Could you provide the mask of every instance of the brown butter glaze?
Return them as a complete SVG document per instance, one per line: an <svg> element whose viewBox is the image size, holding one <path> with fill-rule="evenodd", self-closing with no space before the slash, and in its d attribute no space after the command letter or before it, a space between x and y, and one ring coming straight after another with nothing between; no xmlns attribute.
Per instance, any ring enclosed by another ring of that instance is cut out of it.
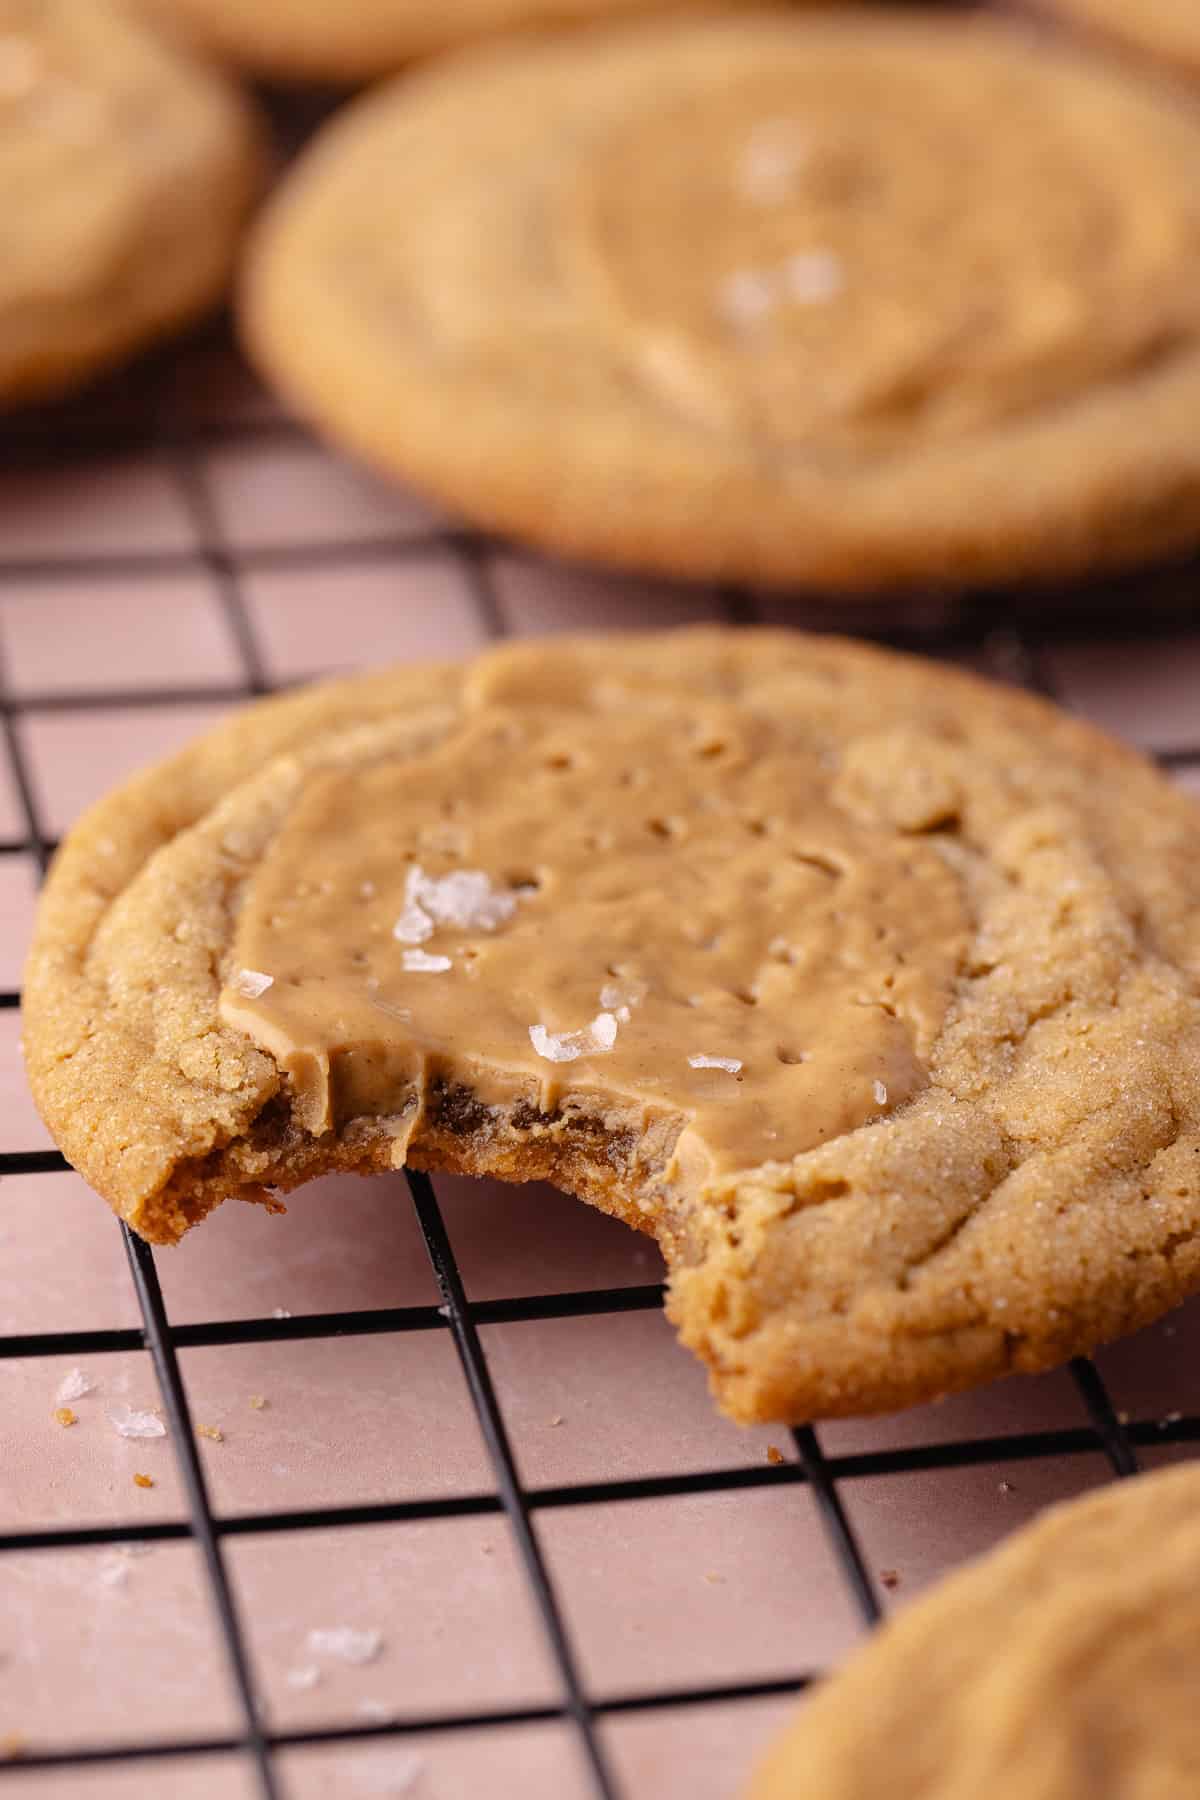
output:
<svg viewBox="0 0 1200 1800"><path fill-rule="evenodd" d="M836 767L791 740L784 725L717 702L582 713L520 690L520 706L506 704L502 677L476 689L464 723L432 754L314 775L246 888L221 1001L222 1016L273 1055L290 1079L301 1124L319 1134L360 1115L395 1118L399 1162L435 1083L463 1085L487 1105L529 1104L545 1114L572 1095L597 1114L666 1130L675 1154L664 1175L689 1181L796 1155L900 1105L926 1085L925 1061L946 1014L967 925L958 879L933 843L857 819L835 803ZM435 922L419 943L395 937L413 868L434 882L458 870L482 871L509 908L493 929ZM531 1027L543 1027L551 1044L594 1026L582 1055L551 1061L531 1042ZM257 998L238 991L243 969L273 978ZM412 970L413 951L451 966ZM741 1067L693 1067L692 1057L722 1058Z"/></svg>

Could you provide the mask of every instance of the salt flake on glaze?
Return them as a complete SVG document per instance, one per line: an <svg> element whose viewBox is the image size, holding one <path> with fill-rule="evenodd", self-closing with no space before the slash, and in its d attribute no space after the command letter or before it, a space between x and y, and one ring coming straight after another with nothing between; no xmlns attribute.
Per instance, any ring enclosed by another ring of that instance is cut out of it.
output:
<svg viewBox="0 0 1200 1800"><path fill-rule="evenodd" d="M529 1026L530 1041L536 1053L547 1061L558 1063L572 1062L584 1056L611 1051L616 1041L618 1025L617 1017L612 1012L602 1011L581 1031L552 1034L541 1023Z"/></svg>
<svg viewBox="0 0 1200 1800"><path fill-rule="evenodd" d="M873 1085L873 1094L876 1105L883 1106L887 1104L888 1096L888 1090L886 1086L882 1081L876 1080Z"/></svg>
<svg viewBox="0 0 1200 1800"><path fill-rule="evenodd" d="M741 1071L744 1063L739 1059L701 1054L693 1054L688 1057L689 1066L696 1069L717 1069L735 1075Z"/></svg>
<svg viewBox="0 0 1200 1800"><path fill-rule="evenodd" d="M788 199L793 189L796 175L809 154L807 136L796 120L781 118L763 122L753 130L737 163L737 185L743 197L759 205L777 205Z"/></svg>
<svg viewBox="0 0 1200 1800"><path fill-rule="evenodd" d="M763 324L774 307L776 299L776 285L774 277L767 271L745 269L735 271L722 281L717 291L716 302L718 311L726 323L740 330L752 329Z"/></svg>
<svg viewBox="0 0 1200 1800"><path fill-rule="evenodd" d="M382 1634L376 1629L358 1629L347 1626L326 1628L315 1628L307 1633L306 1646L312 1656L333 1657L354 1665L364 1665L374 1661L382 1647Z"/></svg>
<svg viewBox="0 0 1200 1800"><path fill-rule="evenodd" d="M486 872L479 870L455 870L442 877L429 877L419 864L413 864L406 877L403 909L392 933L400 943L418 944L428 940L437 925L451 925L464 929L494 930L516 911L517 897L511 890L494 888Z"/></svg>
<svg viewBox="0 0 1200 1800"><path fill-rule="evenodd" d="M449 971L452 967L452 960L444 955L429 953L419 948L406 948L403 952L403 967L406 972L423 972L432 973Z"/></svg>
<svg viewBox="0 0 1200 1800"><path fill-rule="evenodd" d="M122 1402L110 1411L110 1420L119 1435L132 1439L152 1439L166 1436L166 1426L156 1414L147 1410L137 1410Z"/></svg>
<svg viewBox="0 0 1200 1800"><path fill-rule="evenodd" d="M614 1015L619 1024L630 1023L632 1008L642 1002L648 990L647 984L640 979L607 982L600 989L599 998L601 1007Z"/></svg>
<svg viewBox="0 0 1200 1800"><path fill-rule="evenodd" d="M782 280L787 296L793 301L804 305L821 304L836 298L843 290L845 285L844 266L835 253L823 247L794 253L783 265Z"/></svg>
<svg viewBox="0 0 1200 1800"><path fill-rule="evenodd" d="M240 969L233 975L230 985L233 992L246 999L259 999L273 984L275 977L258 971L247 969Z"/></svg>

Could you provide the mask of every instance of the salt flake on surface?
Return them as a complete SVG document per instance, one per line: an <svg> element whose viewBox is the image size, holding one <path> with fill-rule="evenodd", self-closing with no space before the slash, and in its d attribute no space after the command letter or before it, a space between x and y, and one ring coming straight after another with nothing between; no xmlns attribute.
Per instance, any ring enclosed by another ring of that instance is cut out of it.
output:
<svg viewBox="0 0 1200 1800"><path fill-rule="evenodd" d="M393 929L393 936L402 943L418 944L427 940L437 925L451 925L464 929L494 930L514 914L518 898L511 890L494 888L489 876L482 870L455 870L441 877L429 877L418 863L409 869L406 879L403 909Z"/></svg>
<svg viewBox="0 0 1200 1800"><path fill-rule="evenodd" d="M637 979L606 982L600 989L599 998L601 1007L613 1013L621 1024L630 1022L632 1008L640 1004L645 998L648 991L648 983Z"/></svg>
<svg viewBox="0 0 1200 1800"><path fill-rule="evenodd" d="M885 1084L881 1081L876 1080L873 1085L873 1094L876 1104L881 1106L886 1105L888 1098L888 1090Z"/></svg>
<svg viewBox="0 0 1200 1800"><path fill-rule="evenodd" d="M81 1398L94 1390L94 1384L80 1368L73 1368L63 1379L55 1396L57 1404L63 1405Z"/></svg>
<svg viewBox="0 0 1200 1800"><path fill-rule="evenodd" d="M588 1026L576 1032L551 1033L541 1023L529 1026L529 1037L535 1052L546 1060L558 1063L573 1062L581 1057L610 1051L615 1044L618 1026L617 1017L609 1011L598 1013Z"/></svg>
<svg viewBox="0 0 1200 1800"><path fill-rule="evenodd" d="M273 1319L280 1320L291 1318L293 1315L290 1309L278 1306L272 1309L271 1316Z"/></svg>
<svg viewBox="0 0 1200 1800"><path fill-rule="evenodd" d="M377 1657L382 1647L382 1634L373 1628L360 1630L347 1626L313 1629L307 1634L306 1645L311 1655L335 1657L354 1665L365 1665Z"/></svg>
<svg viewBox="0 0 1200 1800"><path fill-rule="evenodd" d="M741 329L753 327L761 324L773 308L776 296L774 279L768 271L737 270L720 282L716 298L717 310L727 323Z"/></svg>
<svg viewBox="0 0 1200 1800"><path fill-rule="evenodd" d="M129 1569L129 1561L120 1557L106 1557L101 1562L98 1569L98 1579L102 1585L113 1587L121 1585L128 1579Z"/></svg>
<svg viewBox="0 0 1200 1800"><path fill-rule="evenodd" d="M230 984L232 991L242 997L249 999L258 999L273 985L274 977L258 971L247 969L240 969L234 975Z"/></svg>
<svg viewBox="0 0 1200 1800"><path fill-rule="evenodd" d="M754 129L737 164L737 182L742 195L755 203L765 205L780 203L789 197L796 174L807 156L808 146L806 134L798 121L783 118L765 121Z"/></svg>
<svg viewBox="0 0 1200 1800"><path fill-rule="evenodd" d="M132 1439L149 1439L167 1436L166 1426L156 1414L147 1410L137 1410L122 1402L110 1411L109 1417L119 1435Z"/></svg>
<svg viewBox="0 0 1200 1800"><path fill-rule="evenodd" d="M692 1068L701 1069L718 1069L733 1074L739 1073L744 1065L740 1059L710 1056L703 1054L695 1054L688 1057L688 1063Z"/></svg>
<svg viewBox="0 0 1200 1800"><path fill-rule="evenodd" d="M449 957L437 954L431 954L418 948L406 948L403 952L403 967L406 972L444 972L452 969L452 962Z"/></svg>
<svg viewBox="0 0 1200 1800"><path fill-rule="evenodd" d="M783 266L783 282L789 298L802 304L819 304L836 298L845 286L844 268L839 258L831 250L820 248L796 253L789 257Z"/></svg>
<svg viewBox="0 0 1200 1800"><path fill-rule="evenodd" d="M316 1686L320 1680L320 1669L314 1665L303 1665L288 1670L285 1677L288 1685L294 1689L307 1690Z"/></svg>
<svg viewBox="0 0 1200 1800"><path fill-rule="evenodd" d="M389 1706L384 1702L376 1698L367 1697L358 1702L355 1710L359 1716L370 1721L381 1722L391 1719L394 1715L395 1709Z"/></svg>

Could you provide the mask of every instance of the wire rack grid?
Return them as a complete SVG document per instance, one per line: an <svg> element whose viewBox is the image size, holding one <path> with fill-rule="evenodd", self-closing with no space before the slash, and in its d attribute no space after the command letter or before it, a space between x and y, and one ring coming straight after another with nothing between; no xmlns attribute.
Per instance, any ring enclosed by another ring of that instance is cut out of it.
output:
<svg viewBox="0 0 1200 1800"><path fill-rule="evenodd" d="M1077 1426L831 1455L813 1427L791 1432L793 1456L782 1462L536 1487L522 1482L480 1334L480 1326L657 1309L664 1298L659 1284L469 1301L435 1186L424 1174L408 1174L412 1203L442 1304L171 1324L151 1248L125 1230L125 1251L142 1318L141 1327L29 1333L0 1338L0 1360L124 1352L148 1354L161 1389L187 1503L184 1519L0 1531L0 1555L101 1544L190 1539L199 1548L241 1717L238 1731L146 1741L119 1738L57 1750L47 1745L0 1765L0 1780L30 1772L239 1751L250 1758L263 1800L276 1800L285 1791L276 1752L298 1746L559 1721L571 1729L596 1800L618 1800L625 1793L596 1725L607 1716L670 1707L696 1708L800 1691L820 1676L819 1668L799 1667L778 1679L597 1693L584 1681L568 1615L540 1544L539 1517L553 1509L799 1485L809 1490L852 1605L867 1628L882 1615L876 1584L842 1498L842 1483L906 1473L1102 1453L1115 1479L1135 1473L1143 1446L1200 1443L1200 1414L1125 1421L1094 1363L1080 1359L1070 1369L1080 1407ZM480 1514L506 1520L559 1683L554 1705L401 1714L389 1720L295 1730L271 1728L225 1553L232 1538L257 1534L357 1528ZM243 1513L216 1510L193 1437L192 1410L178 1352L192 1347L394 1333L443 1333L451 1338L491 1470L491 1489L465 1495ZM5 451L9 468L52 452L59 467L82 467L126 449L150 450L168 472L195 532L191 551L131 551L119 546L87 560L0 555L0 591L28 593L63 573L108 582L167 567L203 577L238 658L241 678L225 686L20 694L0 675L0 730L23 821L21 833L0 843L0 856L31 856L44 873L54 849L20 724L30 709L97 713L127 703L172 709L197 700L252 700L274 686L243 585L250 556L229 541L206 479L204 452L216 446L305 442L301 429L284 419L244 417L215 426L195 423L158 401L133 420L94 416L10 434ZM840 609L796 601L786 608L794 623L822 629L845 621L885 642L984 666L1003 679L1054 695L1044 606L1016 618L1010 597L976 595L968 603L924 602L902 612ZM455 564L486 636L503 635L507 616L488 573L493 544L477 533L440 524L399 541L283 545L258 553L258 565L343 564L359 558L434 556ZM1131 610L1129 583L1116 583L1088 599L1091 633L1176 631L1191 570L1156 575ZM713 595L714 610L734 625L749 625L780 606L738 589ZM55 1151L0 1151L0 1176L60 1172L67 1166ZM1200 771L1200 736L1161 751L1165 766ZM18 992L0 992L0 1009L19 1007Z"/></svg>

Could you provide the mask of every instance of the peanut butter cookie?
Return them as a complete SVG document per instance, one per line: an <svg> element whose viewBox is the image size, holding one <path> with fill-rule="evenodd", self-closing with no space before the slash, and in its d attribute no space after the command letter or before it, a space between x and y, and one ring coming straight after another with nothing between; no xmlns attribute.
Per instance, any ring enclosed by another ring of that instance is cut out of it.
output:
<svg viewBox="0 0 1200 1800"><path fill-rule="evenodd" d="M697 7L704 0L456 0L439 6L424 0L260 0L131 0L143 14L182 33L208 53L274 79L328 83L366 81L393 72L410 61L479 38L541 26L570 25L600 17L617 19L647 11L666 12Z"/></svg>
<svg viewBox="0 0 1200 1800"><path fill-rule="evenodd" d="M1195 1703L1195 1672L1200 1655L1200 1464L1132 1480L1055 1508L999 1549L944 1582L881 1631L830 1683L817 1692L766 1757L747 1791L747 1800L1010 1800L1116 1800L1190 1800L1200 1789L1200 1716Z"/></svg>
<svg viewBox="0 0 1200 1800"><path fill-rule="evenodd" d="M252 247L242 315L249 347L296 405L351 448L484 524L574 555L691 576L855 591L1078 574L1200 538L1200 360L1200 111L1123 72L989 19L851 10L815 15L759 14L597 31L452 59L357 104L318 141L273 201Z"/></svg>
<svg viewBox="0 0 1200 1800"><path fill-rule="evenodd" d="M1142 759L1035 698L867 647L791 633L699 632L502 646L462 669L404 669L263 703L95 807L66 839L47 884L27 973L25 1043L33 1094L65 1153L138 1232L166 1244L229 1196L266 1202L320 1172L416 1167L550 1181L656 1236L670 1265L670 1312L685 1342L708 1362L720 1403L738 1419L792 1419L897 1406L1015 1369L1039 1369L1157 1315L1200 1284L1200 814Z"/></svg>
<svg viewBox="0 0 1200 1800"><path fill-rule="evenodd" d="M229 85L96 0L0 0L0 209L5 223L0 262L0 405L15 405L64 390L215 304L227 281L240 231L261 172L258 131L246 103Z"/></svg>
<svg viewBox="0 0 1200 1800"><path fill-rule="evenodd" d="M1055 12L1064 19L1100 31L1118 44L1153 58L1193 78L1200 78L1200 10L1193 0L1037 0L1044 10Z"/></svg>

